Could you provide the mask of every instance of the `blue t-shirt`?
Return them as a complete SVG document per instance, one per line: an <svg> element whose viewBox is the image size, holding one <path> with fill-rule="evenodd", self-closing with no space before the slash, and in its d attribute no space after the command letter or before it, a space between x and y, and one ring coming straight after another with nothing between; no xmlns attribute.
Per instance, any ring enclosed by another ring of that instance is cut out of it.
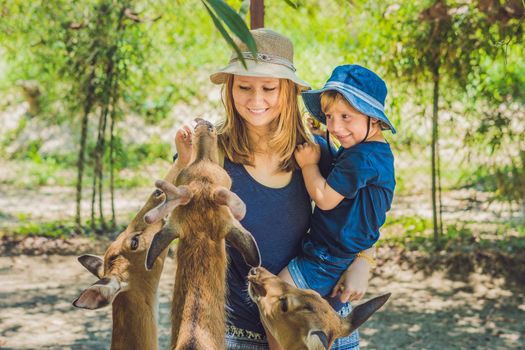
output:
<svg viewBox="0 0 525 350"><path fill-rule="evenodd" d="M281 188L270 188L259 183L247 172L243 165L233 163L225 158L224 168L232 178L232 191L238 195L245 203L247 208L246 215L241 223L254 237L258 245L262 260L262 265L274 274L278 274L301 250L301 242L309 227L309 222L312 210L310 199L305 187L301 171L294 171L290 183ZM247 277L250 267L246 265L241 255L235 249L228 247L228 252L230 260L227 278L228 293L226 306L228 323L236 327L264 334L257 307L250 299L247 292Z"/></svg>
<svg viewBox="0 0 525 350"><path fill-rule="evenodd" d="M366 142L354 146L348 149L340 148L336 155L333 167L326 179L328 185L337 192L345 197L336 207L330 210L322 210L316 207L312 217L310 234L305 239L303 246L303 253L315 258L316 253L315 249L320 245L326 247L331 255L338 258L351 259L359 252L370 248L379 239L379 228L385 223L386 213L391 207L395 185L394 158L389 144L382 142ZM321 173L326 172L320 163Z"/></svg>

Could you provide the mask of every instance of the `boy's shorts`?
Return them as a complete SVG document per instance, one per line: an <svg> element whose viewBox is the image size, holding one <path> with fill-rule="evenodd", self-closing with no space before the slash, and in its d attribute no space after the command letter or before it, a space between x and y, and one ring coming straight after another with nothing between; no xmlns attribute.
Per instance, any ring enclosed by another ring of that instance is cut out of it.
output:
<svg viewBox="0 0 525 350"><path fill-rule="evenodd" d="M288 265L288 269L297 287L302 288L315 290L324 297L330 295L334 286L336 285L342 275L355 259L355 256L350 258L341 258L331 255L325 247L315 246L309 241L305 247L309 254L303 254L293 259Z"/></svg>

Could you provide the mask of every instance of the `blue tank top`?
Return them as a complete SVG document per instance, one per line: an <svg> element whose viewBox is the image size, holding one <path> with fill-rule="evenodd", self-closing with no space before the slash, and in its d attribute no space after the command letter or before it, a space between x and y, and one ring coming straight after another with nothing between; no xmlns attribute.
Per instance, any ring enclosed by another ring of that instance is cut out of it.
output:
<svg viewBox="0 0 525 350"><path fill-rule="evenodd" d="M291 182L281 188L271 188L261 184L254 179L241 164L236 164L225 158L224 168L232 178L232 191L238 195L245 203L247 208L246 217L240 222L254 237L260 250L263 266L276 275L300 252L302 239L308 230L312 207L300 170L293 172ZM264 332L256 305L250 299L247 292L247 276L250 268L245 263L242 257L235 249L227 247L230 259L227 281L228 292L226 306L228 323L236 327L260 333Z"/></svg>

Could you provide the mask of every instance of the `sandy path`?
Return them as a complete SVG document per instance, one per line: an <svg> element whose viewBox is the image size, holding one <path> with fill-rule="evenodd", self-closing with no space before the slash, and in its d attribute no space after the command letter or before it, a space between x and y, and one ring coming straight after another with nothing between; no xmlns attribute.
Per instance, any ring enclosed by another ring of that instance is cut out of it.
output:
<svg viewBox="0 0 525 350"><path fill-rule="evenodd" d="M449 281L440 272L428 277L392 266L384 266L377 271L381 274L373 278L369 295L392 290L393 295L385 310L375 315L361 331L363 349L525 349L525 304L523 291L512 291L503 287L503 282L475 274L467 281ZM96 280L77 263L75 256L61 256L54 255L34 257L23 256L0 257L0 349L109 349L111 334L110 308L93 311L76 309L70 305L81 290ZM169 341L169 297L172 287L173 262L170 258L167 262L161 281L160 314L160 349L167 348Z"/></svg>

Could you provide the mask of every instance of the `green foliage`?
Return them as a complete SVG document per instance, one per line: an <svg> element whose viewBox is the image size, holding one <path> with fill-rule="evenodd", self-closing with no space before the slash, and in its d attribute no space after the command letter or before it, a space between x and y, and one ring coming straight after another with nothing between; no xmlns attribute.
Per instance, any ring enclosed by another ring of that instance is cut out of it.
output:
<svg viewBox="0 0 525 350"><path fill-rule="evenodd" d="M4 176L0 184L12 186L18 188L32 189L35 190L41 186L74 186L74 168L62 160L52 157L39 158L37 162L31 159L19 160L13 160L8 163L10 167L8 176Z"/></svg>
<svg viewBox="0 0 525 350"><path fill-rule="evenodd" d="M75 234L75 227L74 223L65 221L56 221L43 223L35 222L31 221L30 218L21 216L19 219L22 223L19 226L9 230L9 234L15 236L38 236L52 238L66 238Z"/></svg>
<svg viewBox="0 0 525 350"><path fill-rule="evenodd" d="M230 28L233 33L245 43L255 57L257 49L255 41L243 19L229 6L222 0L202 0L203 3L212 19L215 26L229 45L234 49L245 68L246 66L246 62L239 48L222 24L221 20Z"/></svg>
<svg viewBox="0 0 525 350"><path fill-rule="evenodd" d="M427 148L429 142L428 123L432 69L439 65L442 78L440 108L444 113L440 120L443 139L451 143L457 158L443 161L444 188L467 185L493 193L493 199L523 204L524 193L523 128L525 108L525 47L522 42L523 20L507 15L500 2L492 2L499 12L481 7L481 2L447 1L445 13L441 7L444 2L427 0L413 1L280 0L266 2L266 26L287 35L294 42L296 67L300 76L318 89L336 65L356 62L371 68L386 79L389 87L387 112L400 132L388 138L396 151L396 159L408 158L396 170L399 179L396 194L410 193L414 184L429 172ZM232 51L216 27L203 3L188 0L134 1L116 3L106 0L74 2L68 0L30 1L11 0L0 5L0 97L15 95L8 101L0 98L0 109L23 101L17 81L36 80L41 88L42 111L33 118L49 122L69 124L74 135L79 135L79 121L86 97L85 87L93 67L94 96L102 103L107 97L107 62L112 51L117 64L120 94L114 111L120 123L129 114L145 119L146 125L161 124L176 104L206 104L212 85L208 78L210 73L227 63ZM71 171L77 157L76 147L67 155L44 155L41 151L42 140L31 140L14 155L15 161L31 162L27 176L6 180L26 187L55 184L73 185ZM158 158L167 159L171 157L169 146L156 138L139 145L131 144L117 131L116 146L116 186L126 188L150 184L150 180L134 173ZM407 226L411 241L423 242L430 222L415 218L406 222L388 222L396 227ZM1 136L0 155L5 156L5 148L19 137L31 120L23 117L18 127ZM115 35L120 12L114 7L128 4L130 11L124 22L125 30ZM246 17L246 0L230 0L228 4ZM95 149L95 127L91 127L87 147L88 154ZM226 21L221 24L233 37L236 33ZM218 6L227 11L221 1L203 1ZM100 111L95 107L90 116L91 123ZM211 6L210 10L222 21L220 13ZM180 120L193 117L181 114ZM88 176L93 171L89 163ZM96 58L97 65L89 65ZM87 186L91 179L83 179Z"/></svg>
<svg viewBox="0 0 525 350"><path fill-rule="evenodd" d="M396 218L388 218L382 230L382 236L378 244L387 244L400 246L406 249L415 251L432 252L438 250L448 251L451 250L468 250L474 247L485 249L493 249L501 251L518 253L525 248L525 225L522 223L492 223L488 222L480 224L479 222L461 221L447 225L437 245L434 244L432 234L432 220L427 218L407 216Z"/></svg>
<svg viewBox="0 0 525 350"><path fill-rule="evenodd" d="M387 219L382 229L383 235L379 243L384 245L384 243L391 244L400 245L410 250L429 250L433 249L432 235L432 223L431 219L427 219L420 217L405 216L397 218L392 218L390 215Z"/></svg>
<svg viewBox="0 0 525 350"><path fill-rule="evenodd" d="M489 166L480 167L468 178L469 186L476 187L476 189L492 193L491 200L502 201L510 203L515 203L521 207L525 207L525 150L519 151L519 156L511 159L509 163L502 165L499 161Z"/></svg>
<svg viewBox="0 0 525 350"><path fill-rule="evenodd" d="M17 226L11 228L3 235L7 234L10 236L34 236L61 239L66 239L76 235L74 223L69 221L54 221L40 222L32 220L30 216L20 214L18 218L20 222ZM96 234L100 234L101 232L92 231L91 227L91 223L88 219L86 226L83 229L83 233L94 238ZM125 225L119 225L112 233L122 232L125 228ZM106 235L110 232L104 232Z"/></svg>

